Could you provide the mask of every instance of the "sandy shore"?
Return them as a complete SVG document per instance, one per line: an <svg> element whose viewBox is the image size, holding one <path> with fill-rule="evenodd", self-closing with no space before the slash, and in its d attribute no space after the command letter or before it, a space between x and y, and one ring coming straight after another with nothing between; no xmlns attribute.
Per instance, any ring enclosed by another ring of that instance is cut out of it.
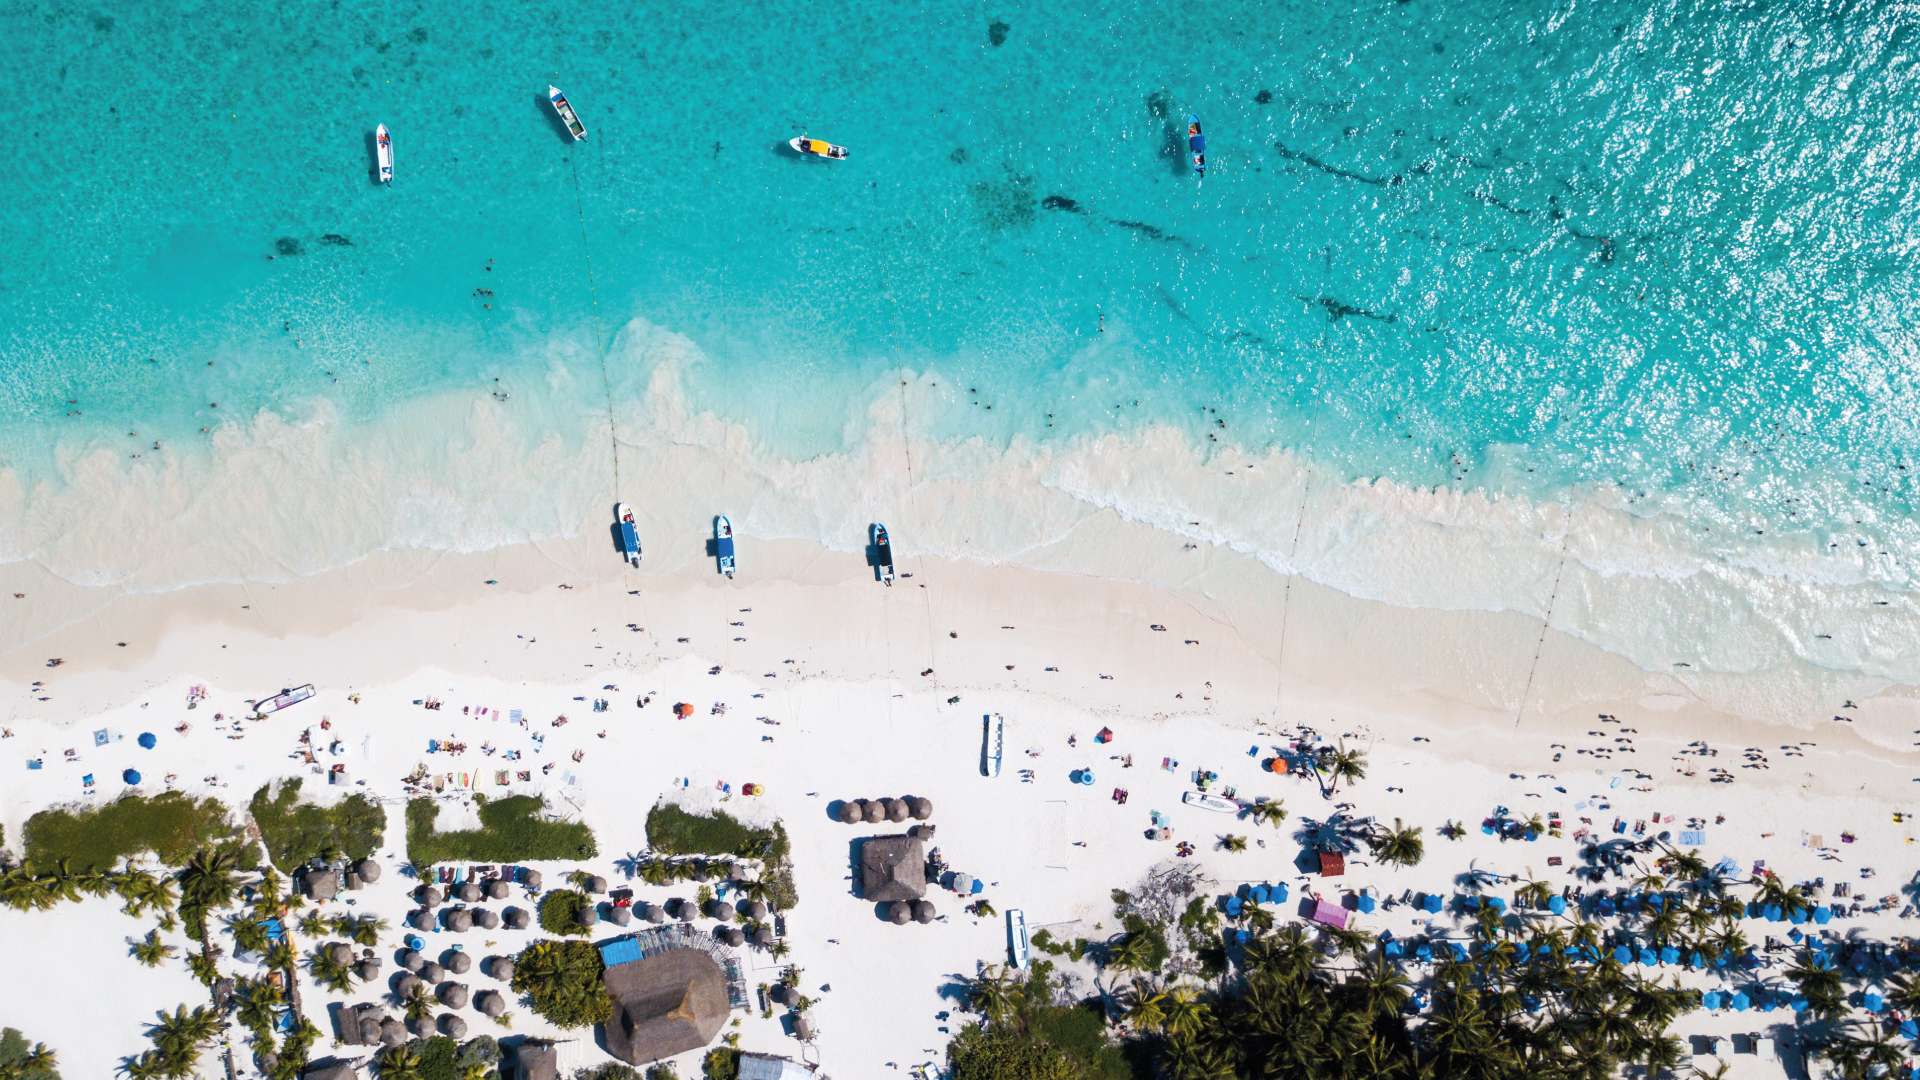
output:
<svg viewBox="0 0 1920 1080"><path fill-rule="evenodd" d="M935 894L940 923L894 928L849 893L849 841L877 831L830 821L833 799L914 793L934 799L939 846L950 864L992 883L984 896L1065 938L1113 931L1108 893L1175 859L1171 845L1144 839L1151 811L1162 811L1222 893L1243 882L1290 881L1298 895L1447 887L1471 866L1569 884L1577 829L1704 818L1709 858L1762 859L1787 877L1859 881L1862 865L1877 866L1874 897L1905 881L1913 827L1891 819L1913 796L1915 700L1899 689L1790 729L1711 708L1669 675L1653 675L1521 616L1405 610L1358 600L1118 518L1022 568L902 556L900 583L883 589L857 557L798 542L742 542L742 577L720 580L694 544L652 544L642 570L623 570L601 534L474 555L383 555L295 585L229 586L111 598L12 567L14 638L0 661L8 738L0 741L0 820L13 840L32 811L85 797L79 775L96 775L95 800L115 796L122 767L140 767L146 789L214 790L236 805L273 778L305 774L309 793L329 798L320 768L339 762L359 789L398 805L401 777L416 768L471 778L482 793L534 792L595 828L602 855L585 868L625 885L618 860L645 849L644 812L659 797L789 825L801 905L787 916L792 955L816 1004L817 1058L835 1076L867 1076L941 1057L953 980L1006 958L1002 921L969 917L956 897ZM1279 796L1299 819L1332 812L1311 783L1262 773L1257 764L1304 724L1369 752L1368 779L1337 796L1365 813L1427 826L1428 862L1408 871L1356 863L1338 882L1302 876L1292 829L1270 830L1180 804L1195 768L1214 770L1243 797ZM0 1013L91 1076L138 1046L139 1025L173 990L198 1003L184 976L83 1016L56 996L0 991ZM1506 845L1473 827L1500 806L1564 816L1566 837ZM980 720L987 712L1008 717L1008 764L998 780L980 775ZM236 721L247 700L311 681L317 698L264 721ZM400 926L409 882L396 873L352 899ZM746 1048L797 1054L775 1021L739 1012ZM517 949L527 934L440 936L482 956ZM5 915L7 938L80 917L74 907L52 915ZM1367 929L1412 930L1426 923L1406 908L1367 917ZM1699 1015L1685 1031L1749 1030L1754 1018ZM382 858L396 872L405 855L396 811ZM316 767L289 757L304 730L323 748ZM749 983L771 981L778 964L749 954ZM1902 929L1895 910L1839 925ZM468 743L460 758L426 753L430 738ZM1215 850L1227 832L1259 840L1243 854ZM1470 825L1463 842L1433 835L1447 818ZM541 1020L521 1010L511 1032L542 1032ZM1700 738L1720 752L1712 759L1678 752ZM635 884L643 900L691 893ZM132 745L141 730L162 736L152 752ZM1102 725L1118 733L1111 747L1091 744ZM1096 785L1070 783L1076 768L1094 769ZM676 700L696 706L688 721L669 715ZM749 781L768 788L759 798L734 795ZM450 823L468 796L450 791ZM188 713L191 685L210 695Z"/></svg>

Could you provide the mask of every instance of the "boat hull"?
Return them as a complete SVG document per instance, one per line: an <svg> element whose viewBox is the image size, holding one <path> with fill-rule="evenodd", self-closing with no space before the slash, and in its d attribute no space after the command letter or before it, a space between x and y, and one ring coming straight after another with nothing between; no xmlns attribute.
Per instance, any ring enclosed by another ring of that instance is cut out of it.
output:
<svg viewBox="0 0 1920 1080"><path fill-rule="evenodd" d="M390 134L385 124L377 125L375 136L377 173L379 182L383 184L392 184L394 176L394 158Z"/></svg>
<svg viewBox="0 0 1920 1080"><path fill-rule="evenodd" d="M829 160L844 160L849 156L846 148L820 140L814 140L804 136L791 138L788 144L795 152L805 156L823 158Z"/></svg>
<svg viewBox="0 0 1920 1080"><path fill-rule="evenodd" d="M873 551L873 562L882 583L889 586L894 583L895 573L890 539L884 524L874 523L870 528L870 541Z"/></svg>
<svg viewBox="0 0 1920 1080"><path fill-rule="evenodd" d="M629 504L621 503L616 506L615 514L617 535L623 556L630 566L638 567L641 559L641 550L637 534L637 528Z"/></svg>
<svg viewBox="0 0 1920 1080"><path fill-rule="evenodd" d="M734 577L736 569L733 530L729 519L722 514L715 519L715 550L720 573L730 579Z"/></svg>
<svg viewBox="0 0 1920 1080"><path fill-rule="evenodd" d="M549 85L549 102L575 142L586 139L586 129L565 95L557 88Z"/></svg>

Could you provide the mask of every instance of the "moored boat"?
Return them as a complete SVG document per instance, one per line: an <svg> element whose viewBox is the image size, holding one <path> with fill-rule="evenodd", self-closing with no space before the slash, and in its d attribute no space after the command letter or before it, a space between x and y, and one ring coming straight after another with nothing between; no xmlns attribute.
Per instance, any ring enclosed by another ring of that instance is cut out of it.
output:
<svg viewBox="0 0 1920 1080"><path fill-rule="evenodd" d="M1188 118L1188 143L1191 156L1191 162L1196 176L1204 179L1206 171L1206 141L1198 116L1190 114Z"/></svg>
<svg viewBox="0 0 1920 1080"><path fill-rule="evenodd" d="M550 85L548 89L550 103L565 125L574 140L583 140L586 136L586 130L567 98L557 87Z"/></svg>
<svg viewBox="0 0 1920 1080"><path fill-rule="evenodd" d="M255 714L264 715L273 713L311 698L315 692L313 684L303 684L302 686L284 689L279 694L252 703Z"/></svg>
<svg viewBox="0 0 1920 1080"><path fill-rule="evenodd" d="M870 541L873 551L873 561L882 583L891 587L895 579L893 556L888 534L884 524L876 522L870 525Z"/></svg>
<svg viewBox="0 0 1920 1080"><path fill-rule="evenodd" d="M1217 812L1236 813L1240 810L1240 804L1232 799L1195 790L1190 790L1182 794L1182 802L1189 805Z"/></svg>
<svg viewBox="0 0 1920 1080"><path fill-rule="evenodd" d="M833 160L845 160L848 156L848 150L844 147L821 140L816 140L804 135L789 140L789 145L798 153L809 156L815 156Z"/></svg>
<svg viewBox="0 0 1920 1080"><path fill-rule="evenodd" d="M724 515L717 515L714 522L715 536L715 548L719 571L726 577L730 579L734 577L736 566L734 548L733 528L728 517Z"/></svg>
<svg viewBox="0 0 1920 1080"><path fill-rule="evenodd" d="M1030 959L1030 941L1023 909L1014 908L1007 911L1007 918L1009 953L1013 968L1019 970L1026 970Z"/></svg>
<svg viewBox="0 0 1920 1080"><path fill-rule="evenodd" d="M392 184L394 174L393 151L390 133L386 125L380 124L376 126L375 139L378 182L385 184Z"/></svg>
<svg viewBox="0 0 1920 1080"><path fill-rule="evenodd" d="M641 559L641 549L637 534L637 527L630 507L623 502L616 505L616 518L620 544L625 559L631 566L638 567Z"/></svg>

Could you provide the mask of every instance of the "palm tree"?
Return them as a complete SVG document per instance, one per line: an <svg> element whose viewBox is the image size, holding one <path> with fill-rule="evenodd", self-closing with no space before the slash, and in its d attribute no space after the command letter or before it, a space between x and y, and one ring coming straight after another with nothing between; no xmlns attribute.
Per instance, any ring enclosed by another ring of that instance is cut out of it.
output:
<svg viewBox="0 0 1920 1080"><path fill-rule="evenodd" d="M118 1071L130 1080L162 1080L172 1074L172 1067L161 1055L154 1051L149 1051L122 1060Z"/></svg>
<svg viewBox="0 0 1920 1080"><path fill-rule="evenodd" d="M1376 858L1382 863L1407 867L1416 866L1424 857L1423 829L1419 827L1407 827L1399 818L1395 818L1393 826L1379 831L1369 837L1369 843Z"/></svg>
<svg viewBox="0 0 1920 1080"><path fill-rule="evenodd" d="M340 929L341 934L362 947L372 947L378 943L379 937L389 926L384 918L370 914L347 919Z"/></svg>
<svg viewBox="0 0 1920 1080"><path fill-rule="evenodd" d="M416 1021L424 1020L432 1016L435 1006L435 1001L425 984L421 983L414 986L404 1001L404 1012L408 1019Z"/></svg>
<svg viewBox="0 0 1920 1080"><path fill-rule="evenodd" d="M176 953L176 948L161 939L158 930L150 931L144 938L137 941L131 946L131 955L144 966L157 967Z"/></svg>
<svg viewBox="0 0 1920 1080"><path fill-rule="evenodd" d="M385 1049L378 1058L379 1075L382 1080L423 1080L425 1061L410 1045L403 1044Z"/></svg>
<svg viewBox="0 0 1920 1080"><path fill-rule="evenodd" d="M1120 943L1111 950L1107 960L1106 966L1117 971L1146 971L1150 963L1152 948L1147 935L1140 933L1130 933L1123 938Z"/></svg>
<svg viewBox="0 0 1920 1080"><path fill-rule="evenodd" d="M1366 772L1366 759L1363 752L1347 749L1343 739L1335 748L1322 747L1308 760L1320 782L1323 798L1330 799L1341 783L1352 783L1364 779Z"/></svg>
<svg viewBox="0 0 1920 1080"><path fill-rule="evenodd" d="M335 960L328 949L321 949L313 954L308 961L309 972L316 982L338 993L345 993L351 989L353 976L352 971L348 964Z"/></svg>
<svg viewBox="0 0 1920 1080"><path fill-rule="evenodd" d="M260 955L266 951L270 943L266 927L253 913L241 914L228 920L228 928L233 938L234 952Z"/></svg>
<svg viewBox="0 0 1920 1080"><path fill-rule="evenodd" d="M1248 820L1254 823L1278 827L1287 819L1287 812L1280 800L1262 799L1248 808Z"/></svg>
<svg viewBox="0 0 1920 1080"><path fill-rule="evenodd" d="M1184 988L1176 988L1168 993L1168 999L1164 1006L1166 1014L1164 1026L1169 1035L1177 1037L1196 1035L1206 1024L1210 1015L1210 1009L1205 1003L1198 1001L1193 992Z"/></svg>
<svg viewBox="0 0 1920 1080"><path fill-rule="evenodd" d="M179 876L182 899L198 907L209 910L216 910L230 906L238 888L237 858L231 851L202 849L194 854L180 872Z"/></svg>
<svg viewBox="0 0 1920 1080"><path fill-rule="evenodd" d="M1815 960L1809 952L1804 950L1785 974L1808 1003L1808 1011L1817 1019L1831 1019L1840 1015L1845 1006L1845 986L1837 969L1829 962L1823 963Z"/></svg>
<svg viewBox="0 0 1920 1080"><path fill-rule="evenodd" d="M317 912L312 912L302 917L297 925L299 932L310 937L320 937L325 935L329 929L330 921L327 917Z"/></svg>
<svg viewBox="0 0 1920 1080"><path fill-rule="evenodd" d="M264 962L270 969L285 970L291 968L297 960L297 953L291 941L283 937L281 941L270 943L264 954Z"/></svg>
<svg viewBox="0 0 1920 1080"><path fill-rule="evenodd" d="M1409 999L1411 992L1408 979L1398 966L1386 960L1384 956L1377 954L1346 983L1357 992L1367 1016L1372 1019L1387 1020L1398 1015Z"/></svg>
<svg viewBox="0 0 1920 1080"><path fill-rule="evenodd" d="M58 1064L57 1053L43 1043L36 1043L9 1062L0 1065L0 1078L8 1080L54 1074Z"/></svg>
<svg viewBox="0 0 1920 1080"><path fill-rule="evenodd" d="M1149 995L1144 993L1138 996L1128 1014L1128 1018L1137 1030L1144 1032L1155 1032L1163 1028L1166 1018L1167 995L1163 992Z"/></svg>
<svg viewBox="0 0 1920 1080"><path fill-rule="evenodd" d="M984 972L969 988L969 1007L986 1018L990 1024L1003 1023L1011 1016L1019 1001L1019 994L1016 986L1001 969L993 968Z"/></svg>
<svg viewBox="0 0 1920 1080"><path fill-rule="evenodd" d="M159 1019L149 1029L148 1033L162 1059L171 1066L177 1066L179 1076L191 1073L203 1046L218 1031L218 1021L210 1009L204 1006L189 1010L182 1004L171 1013L159 1013Z"/></svg>
<svg viewBox="0 0 1920 1080"><path fill-rule="evenodd" d="M1244 835L1220 835L1218 842L1219 849L1229 852L1242 852L1246 850L1248 841Z"/></svg>

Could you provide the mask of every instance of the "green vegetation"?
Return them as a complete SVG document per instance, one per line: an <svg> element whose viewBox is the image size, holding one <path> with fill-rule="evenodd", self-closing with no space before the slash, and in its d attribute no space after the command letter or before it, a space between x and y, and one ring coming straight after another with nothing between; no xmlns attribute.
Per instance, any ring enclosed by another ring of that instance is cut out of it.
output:
<svg viewBox="0 0 1920 1080"><path fill-rule="evenodd" d="M448 861L502 862L590 858L598 853L592 832L584 823L547 820L541 816L545 804L534 796L513 796L495 801L476 796L481 827L473 830L438 832L434 827L439 807L434 800L420 797L409 802L407 809L407 856L415 865L425 867Z"/></svg>
<svg viewBox="0 0 1920 1080"><path fill-rule="evenodd" d="M594 903L586 894L575 890L562 889L549 892L540 900L537 911L539 924L542 929L550 933L562 936L585 936L592 932L580 923L580 912Z"/></svg>
<svg viewBox="0 0 1920 1080"><path fill-rule="evenodd" d="M1120 1047L1108 1040L1098 1001L1067 1005L1056 1005L1051 962L1035 961L1025 981L996 976L981 979L972 986L970 1007L984 1016L984 1022L967 1025L948 1046L948 1061L954 1080L1130 1080L1135 1075Z"/></svg>
<svg viewBox="0 0 1920 1080"><path fill-rule="evenodd" d="M588 941L546 939L531 944L519 954L511 984L516 992L528 995L534 1012L563 1028L587 1027L609 1019L612 1013L612 1002L601 981L603 968L598 950Z"/></svg>
<svg viewBox="0 0 1920 1080"><path fill-rule="evenodd" d="M60 1080L55 1052L43 1044L29 1042L19 1030L9 1027L0 1030L0 1080Z"/></svg>
<svg viewBox="0 0 1920 1080"><path fill-rule="evenodd" d="M281 783L276 793L271 784L258 789L250 803L250 812L259 828L270 862L284 869L291 869L313 859L340 856L355 860L368 857L379 847L384 835L385 812L369 797L355 792L331 807L298 801L302 780L294 777Z"/></svg>
<svg viewBox="0 0 1920 1080"><path fill-rule="evenodd" d="M691 814L678 806L663 802L653 805L646 820L646 833L652 849L666 855L727 855L759 861L766 870L762 884L767 902L787 911L797 905L798 899L791 872L789 837L780 821L765 829L750 828L721 810L708 815Z"/></svg>
<svg viewBox="0 0 1920 1080"><path fill-rule="evenodd" d="M208 847L241 852L249 846L241 829L230 821L227 808L213 798L196 800L176 791L148 797L132 793L96 808L42 810L28 819L24 828L25 862L51 867L64 860L75 870L107 871L126 857L152 851L167 865L178 866L197 850Z"/></svg>
<svg viewBox="0 0 1920 1080"><path fill-rule="evenodd" d="M731 1047L716 1047L707 1053L702 1062L702 1080L738 1080L740 1068L740 1051Z"/></svg>

